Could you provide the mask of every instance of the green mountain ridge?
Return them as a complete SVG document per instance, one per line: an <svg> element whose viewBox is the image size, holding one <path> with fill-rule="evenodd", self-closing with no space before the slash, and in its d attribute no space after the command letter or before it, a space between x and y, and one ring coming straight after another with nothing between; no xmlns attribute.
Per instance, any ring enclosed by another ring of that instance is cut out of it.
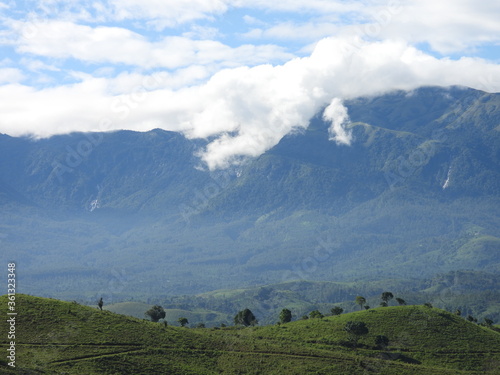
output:
<svg viewBox="0 0 500 375"><path fill-rule="evenodd" d="M36 141L0 135L0 239L3 251L0 258L5 263L15 259L23 276L22 293L92 302L102 296L117 303L146 296L159 299L179 295L274 284L289 280L334 281L340 282L430 278L436 274L466 269L494 273L500 271L500 133L500 95L464 88L425 87L411 92L398 91L381 96L344 101L350 115L353 141L349 147L329 140L327 123L317 114L306 130L286 136L265 154L224 171L205 171L195 154L206 146L207 140L189 140L179 134L158 129L143 133L124 131L111 133L73 134Z"/></svg>

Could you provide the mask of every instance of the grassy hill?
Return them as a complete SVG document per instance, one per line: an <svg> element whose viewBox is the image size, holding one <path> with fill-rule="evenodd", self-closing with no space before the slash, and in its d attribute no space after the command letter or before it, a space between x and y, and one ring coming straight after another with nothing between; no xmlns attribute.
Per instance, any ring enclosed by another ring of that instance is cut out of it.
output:
<svg viewBox="0 0 500 375"><path fill-rule="evenodd" d="M18 314L16 324L16 371L9 370L2 356L0 360L0 374L159 374L362 374L366 373L395 374L500 374L500 334L488 328L479 326L442 310L420 306L408 306L379 308L320 319L302 320L280 325L244 328L192 329L168 326L72 303L24 295L17 295ZM346 344L347 335L342 329L348 321L364 321L369 329L369 334L359 340L357 349ZM375 347L374 338L378 335L385 335L390 339L388 347L382 349ZM0 311L5 317L7 302L6 295L0 298ZM3 333L8 326L4 319L0 325ZM4 348L7 340L4 334L0 339Z"/></svg>

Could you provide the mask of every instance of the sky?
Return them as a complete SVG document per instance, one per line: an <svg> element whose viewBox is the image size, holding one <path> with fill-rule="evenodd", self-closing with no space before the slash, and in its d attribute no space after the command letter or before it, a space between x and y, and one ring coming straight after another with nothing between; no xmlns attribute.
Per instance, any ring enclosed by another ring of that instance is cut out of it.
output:
<svg viewBox="0 0 500 375"><path fill-rule="evenodd" d="M26 0L0 2L0 133L38 138L78 131L110 131L124 129L146 131L156 128L181 132L188 138L206 138L210 143L198 154L209 169L223 168L261 154L278 143L283 136L307 127L310 119L322 110L325 121L331 122L330 139L341 147L353 141L348 129L349 115L342 101L355 97L380 94L398 89L411 90L424 85L462 85L489 92L500 92L500 2L495 0L292 0L275 2L256 0Z"/></svg>

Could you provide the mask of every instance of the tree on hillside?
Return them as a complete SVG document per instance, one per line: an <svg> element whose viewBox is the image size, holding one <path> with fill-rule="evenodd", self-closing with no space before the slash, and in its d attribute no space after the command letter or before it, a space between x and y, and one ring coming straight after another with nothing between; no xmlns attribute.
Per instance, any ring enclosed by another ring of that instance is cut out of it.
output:
<svg viewBox="0 0 500 375"><path fill-rule="evenodd" d="M406 305L406 301L403 299L398 297L394 299L399 303L397 304L401 305L399 306Z"/></svg>
<svg viewBox="0 0 500 375"><path fill-rule="evenodd" d="M234 321L235 325L253 326L257 324L258 324L258 322L256 318L252 312L247 308L243 310L239 312L238 312L234 318Z"/></svg>
<svg viewBox="0 0 500 375"><path fill-rule="evenodd" d="M187 318L183 317L181 317L178 319L178 323L182 326L180 327L185 327L189 322Z"/></svg>
<svg viewBox="0 0 500 375"><path fill-rule="evenodd" d="M489 319L490 318L485 318L484 321L484 325L488 327L492 327L493 323L493 320Z"/></svg>
<svg viewBox="0 0 500 375"><path fill-rule="evenodd" d="M357 296L355 300L356 304L358 304L360 307L360 309L363 309L364 304L365 306L366 300L365 298L361 296Z"/></svg>
<svg viewBox="0 0 500 375"><path fill-rule="evenodd" d="M336 306L331 309L332 316L333 314L334 316L342 314L344 310L342 310L344 309L338 306Z"/></svg>
<svg viewBox="0 0 500 375"><path fill-rule="evenodd" d="M353 345L355 348L357 345L357 343L360 337L369 333L369 329L368 328L364 322L356 321L348 321L345 326L344 330L348 335L348 339Z"/></svg>
<svg viewBox="0 0 500 375"><path fill-rule="evenodd" d="M380 304L381 307L388 307L388 303L384 301L383 300Z"/></svg>
<svg viewBox="0 0 500 375"><path fill-rule="evenodd" d="M285 308L285 309L282 310L280 314L280 323L282 323L282 324L290 322L292 319L292 314L290 310Z"/></svg>
<svg viewBox="0 0 500 375"><path fill-rule="evenodd" d="M389 301L394 298L394 295L390 292L383 292L381 295L381 300L386 303L388 304Z"/></svg>
<svg viewBox="0 0 500 375"><path fill-rule="evenodd" d="M156 305L155 305L144 314L147 316L149 316L152 322L157 322L161 319L164 319L166 315L166 313L162 306Z"/></svg>
<svg viewBox="0 0 500 375"><path fill-rule="evenodd" d="M309 313L309 317L313 319L315 318L319 318L320 319L324 317L322 313L318 310L314 310Z"/></svg>

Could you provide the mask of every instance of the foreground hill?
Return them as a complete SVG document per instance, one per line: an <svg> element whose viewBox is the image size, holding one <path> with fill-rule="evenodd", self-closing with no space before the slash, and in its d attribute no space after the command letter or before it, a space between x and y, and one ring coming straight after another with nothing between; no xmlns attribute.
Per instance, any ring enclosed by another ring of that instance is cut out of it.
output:
<svg viewBox="0 0 500 375"><path fill-rule="evenodd" d="M498 374L500 359L500 334L488 328L482 327L439 309L417 306L379 308L320 319L303 320L280 325L248 328L192 329L168 326L158 323L153 323L67 302L23 295L17 295L18 309L16 339L16 371L9 370L3 358L0 362L0 373L25 374L190 374L352 374L365 373L396 374ZM364 321L369 329L369 334L360 339L356 349L346 344L346 333L342 330L348 321ZM389 346L383 349L375 347L374 338L378 335L389 337ZM1 313L5 316L6 295L0 298ZM2 332L7 327L3 321Z"/></svg>

